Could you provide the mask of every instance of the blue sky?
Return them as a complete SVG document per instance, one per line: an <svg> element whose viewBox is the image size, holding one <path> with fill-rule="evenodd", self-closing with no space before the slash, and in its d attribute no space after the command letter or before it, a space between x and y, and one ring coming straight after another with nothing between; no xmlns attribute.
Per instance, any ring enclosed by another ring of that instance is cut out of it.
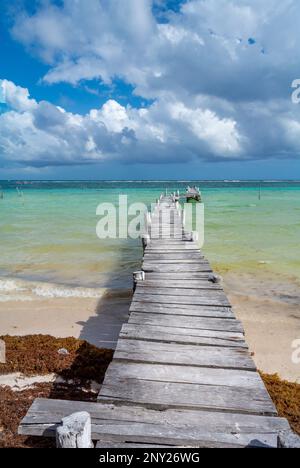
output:
<svg viewBox="0 0 300 468"><path fill-rule="evenodd" d="M238 0L126 0L43 0L37 1L3 0L0 7L0 179L13 178L55 179L64 178L123 179L210 178L214 179L245 178L300 178L300 107L291 101L291 82L300 76L300 68L298 56L300 10L296 0Z"/></svg>

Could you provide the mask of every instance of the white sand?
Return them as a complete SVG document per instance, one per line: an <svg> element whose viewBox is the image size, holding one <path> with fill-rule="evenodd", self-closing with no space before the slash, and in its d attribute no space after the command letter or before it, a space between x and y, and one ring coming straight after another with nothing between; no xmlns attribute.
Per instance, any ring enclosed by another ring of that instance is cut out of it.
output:
<svg viewBox="0 0 300 468"><path fill-rule="evenodd" d="M1 335L8 335L23 336L31 334L47 334L56 337L67 337L72 336L76 338L84 339L97 346L101 347L114 348L116 344L122 323L128 320L128 314L130 297L111 297L104 295L101 299L89 298L41 298L30 301L12 301L0 303L0 325Z"/></svg>
<svg viewBox="0 0 300 468"><path fill-rule="evenodd" d="M294 382L300 383L300 364L293 363L292 358L293 349L292 344L295 340L300 339L300 312L297 297L299 289L292 290L290 286L284 284L278 285L271 281L260 282L258 279L244 275L240 276L228 274L224 276L224 287L238 319L241 320L245 329L246 339L250 349L254 354L253 358L257 366L261 371L271 374L277 373L282 378ZM290 303L281 299L281 289L286 292L288 288Z"/></svg>

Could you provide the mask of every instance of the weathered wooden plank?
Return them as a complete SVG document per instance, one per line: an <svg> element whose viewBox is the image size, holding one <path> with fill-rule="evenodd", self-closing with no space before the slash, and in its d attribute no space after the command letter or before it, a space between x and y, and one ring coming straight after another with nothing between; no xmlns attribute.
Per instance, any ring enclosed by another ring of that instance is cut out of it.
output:
<svg viewBox="0 0 300 468"><path fill-rule="evenodd" d="M152 237L153 232L162 231L168 232L170 231L184 233L184 229L181 224L177 222L169 224L165 223L164 224L158 223L156 223L152 221L151 225L149 228L149 232Z"/></svg>
<svg viewBox="0 0 300 468"><path fill-rule="evenodd" d="M92 440L101 440L102 445L106 442L121 444L128 442L161 445L203 447L227 447L268 446L277 447L277 436L280 431L288 430L289 426L286 420L281 418L232 413L201 411L168 409L164 411L156 411L138 406L111 405L94 403L36 399L20 425L19 433L25 435L45 435L54 436L56 428L63 417L77 411L86 411L91 415L92 423Z"/></svg>
<svg viewBox="0 0 300 468"><path fill-rule="evenodd" d="M193 296L193 301L197 301L203 298L209 300L217 299L224 300L228 304L229 304L228 300L223 290L213 290L209 288L204 289L182 288L173 288L163 287L155 288L151 289L143 286L143 282L139 282L138 285L139 286L136 291L136 296L149 296L158 295L163 296L167 295L167 296L179 298L183 296L183 298Z"/></svg>
<svg viewBox="0 0 300 468"><path fill-rule="evenodd" d="M142 262L145 264L151 263L151 265L154 261L158 266L160 265L164 266L166 263L164 262L170 262L171 264L175 263L176 265L176 260L161 260L159 259L150 261L147 259L146 259ZM209 265L209 263L204 257L197 259L197 263L199 266L208 265ZM185 260L181 260L177 262L178 266L179 269L183 268L187 268ZM190 266L192 267L190 268L196 268L194 267ZM189 261L193 261L195 260L191 260Z"/></svg>
<svg viewBox="0 0 300 468"><path fill-rule="evenodd" d="M160 252L167 254L178 253L184 254L188 252L196 254L202 254L197 245L189 241L172 239L167 239L169 240L163 239L157 240L151 239L144 253L151 254L157 254Z"/></svg>
<svg viewBox="0 0 300 468"><path fill-rule="evenodd" d="M167 224L168 223L163 224L159 223L156 223L152 221L151 226L149 230L151 234L156 231L164 231L168 232L170 231L184 233L184 229L182 225L178 222Z"/></svg>
<svg viewBox="0 0 300 468"><path fill-rule="evenodd" d="M159 272L203 272L208 271L206 272L211 272L212 270L208 262L200 262L196 264L184 264L180 265L176 264L152 264L148 262L143 262L142 269L146 272L148 271Z"/></svg>
<svg viewBox="0 0 300 468"><path fill-rule="evenodd" d="M161 241L153 239L151 242L152 245L156 245L156 244L160 246L161 244L163 245L167 245L171 244L178 245L186 244L190 245L192 244L196 246L197 244L193 241L185 239L183 240L174 240L170 239L169 241L164 241L166 240Z"/></svg>
<svg viewBox="0 0 300 468"><path fill-rule="evenodd" d="M213 293L217 297L223 297L225 300L226 298L225 294L222 289L218 289L210 287L208 287L209 283L208 281L200 288L193 288L192 286L183 288L179 286L180 287L170 287L167 285L162 286L157 283L154 287L143 282L139 282L136 289L136 294L143 294L175 296L184 296L191 295L199 297L204 297L208 294L208 297L212 297Z"/></svg>
<svg viewBox="0 0 300 468"><path fill-rule="evenodd" d="M172 240L174 239L179 240L183 240L184 238L184 236L180 234L178 235L177 233L176 235L167 233L157 233L151 235L151 239L163 240L167 240L171 239Z"/></svg>
<svg viewBox="0 0 300 468"><path fill-rule="evenodd" d="M107 379L102 386L98 400L100 402L114 402L118 401L127 404L139 405L140 404L153 408L186 408L219 411L223 411L267 415L271 415L275 416L277 412L265 388L250 388L194 384L166 382L147 380L147 381L136 379L118 379L113 377Z"/></svg>
<svg viewBox="0 0 300 468"><path fill-rule="evenodd" d="M133 296L135 301L154 303L157 302L163 304L177 304L198 305L225 306L229 306L230 304L226 296L220 294L213 296L200 295L196 297L190 296L177 296L153 294L144 294L137 293ZM220 291L214 291L216 293ZM209 292L209 290L206 291Z"/></svg>
<svg viewBox="0 0 300 468"><path fill-rule="evenodd" d="M248 348L241 334L208 330L197 330L186 328L178 328L174 327L158 326L134 324L129 323L123 326L120 334L120 338L133 339L151 341L156 341L172 343L190 344L201 345L216 346L235 347ZM219 332L223 336L216 336Z"/></svg>
<svg viewBox="0 0 300 468"><path fill-rule="evenodd" d="M198 279L207 281L211 274L211 272L146 272L146 279L153 280L167 280L165 281L174 280L198 280Z"/></svg>
<svg viewBox="0 0 300 468"><path fill-rule="evenodd" d="M147 250L153 248L151 247L156 247L161 249L164 250L168 250L168 247L171 246L178 249L179 250L183 249L187 246L193 246L194 250L199 252L199 247L197 243L186 238L182 238L184 239L151 239L149 245L147 246Z"/></svg>
<svg viewBox="0 0 300 468"><path fill-rule="evenodd" d="M106 441L108 442L97 442L96 447L96 449L118 449L122 448L126 450L127 449L135 448L140 449L142 448L147 449L157 448L158 449L166 448L170 448L170 445L158 445L138 443L127 443L125 442L121 443ZM180 446L171 446L174 448L183 448Z"/></svg>
<svg viewBox="0 0 300 468"><path fill-rule="evenodd" d="M158 239L165 240L170 240L168 239L174 240L172 239L180 240L184 240L184 236L180 234L175 234L177 235L166 233L157 233L151 235L151 239L155 239L160 240Z"/></svg>
<svg viewBox="0 0 300 468"><path fill-rule="evenodd" d="M151 229L150 234L150 238L153 239L159 239L162 237L160 236L165 236L165 239L173 239L184 240L185 235L183 230L182 229L170 228L163 229L159 228L160 229Z"/></svg>
<svg viewBox="0 0 300 468"><path fill-rule="evenodd" d="M183 304L179 305L152 303L139 302L138 300L133 300L130 307L130 312L153 313L169 315L174 315L195 316L200 317L223 318L235 318L231 308L230 307L214 306L195 306Z"/></svg>
<svg viewBox="0 0 300 468"><path fill-rule="evenodd" d="M255 371L256 367L247 350L239 348L232 348L175 344L167 343L120 339L117 346L114 357L116 359L122 359L127 361L146 362L180 365L188 365L196 367L213 367L239 369L245 369Z"/></svg>
<svg viewBox="0 0 300 468"><path fill-rule="evenodd" d="M243 327L240 321L235 319L225 318L226 319L218 318L187 316L155 314L147 314L136 312L132 312L129 319L129 323L132 324L159 326L163 326L181 328L197 329L214 330L243 333Z"/></svg>
<svg viewBox="0 0 300 468"><path fill-rule="evenodd" d="M207 265L207 262L202 260L201 262L201 258L197 259L162 259L148 258L146 257L143 262L147 265L153 265L151 264L158 265L176 265L180 264L180 266L187 265L198 265L202 263Z"/></svg>
<svg viewBox="0 0 300 468"><path fill-rule="evenodd" d="M175 251L173 252L165 253L159 252L155 252L149 253L151 252L146 252L144 255L144 260L152 261L163 260L180 260L178 261L185 260L201 260L205 257L199 252L195 251L179 252Z"/></svg>
<svg viewBox="0 0 300 468"><path fill-rule="evenodd" d="M222 285L219 283L213 283L207 279L187 280L181 279L183 280L174 280L166 279L168 280L163 279L152 279L154 280L149 279L142 282L140 286L147 289L152 288L152 290L159 287L162 288L170 288L191 289L201 289L222 290Z"/></svg>
<svg viewBox="0 0 300 468"><path fill-rule="evenodd" d="M170 382L177 383L223 386L228 387L236 387L257 389L266 391L262 379L258 373L241 370L206 368L197 368L190 366L180 366L145 363L123 362L115 359L110 365L106 373L104 384L112 382L115 378L119 380L124 379L134 379L148 381Z"/></svg>

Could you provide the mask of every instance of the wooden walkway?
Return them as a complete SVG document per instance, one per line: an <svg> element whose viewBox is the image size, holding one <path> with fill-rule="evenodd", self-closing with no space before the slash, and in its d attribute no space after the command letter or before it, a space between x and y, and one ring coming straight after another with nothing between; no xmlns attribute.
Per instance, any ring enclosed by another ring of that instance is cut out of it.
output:
<svg viewBox="0 0 300 468"><path fill-rule="evenodd" d="M154 447L175 446L214 447L277 446L278 432L290 429L287 421L278 417L276 410L251 358L244 336L242 324L236 319L226 296L220 284L215 282L210 265L203 256L195 242L187 239L180 212L171 198L164 197L152 215L150 241L145 249L142 268L145 273L145 279L137 283L130 310L129 322L122 328L113 361L109 367L97 403L71 402L37 399L20 426L20 434L43 435L52 435L63 417L77 411L87 411L91 414L93 439L99 441L98 447Z"/></svg>

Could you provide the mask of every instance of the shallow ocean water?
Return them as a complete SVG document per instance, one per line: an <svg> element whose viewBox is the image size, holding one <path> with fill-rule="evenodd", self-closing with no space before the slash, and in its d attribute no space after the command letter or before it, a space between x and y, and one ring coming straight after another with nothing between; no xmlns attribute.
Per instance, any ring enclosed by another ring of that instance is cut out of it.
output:
<svg viewBox="0 0 300 468"><path fill-rule="evenodd" d="M132 271L140 267L142 252L139 239L99 239L96 234L96 226L99 218L96 214L97 205L104 202L117 203L119 194L128 195L128 202L142 202L150 206L166 187L170 192L179 189L183 192L188 184L200 186L205 207L205 238L204 251L214 268L221 273L247 273L265 277L276 277L276 281L290 281L300 284L300 182L226 182L222 181L146 182L141 181L123 182L32 182L20 181L7 182L1 181L0 186L4 196L0 201L0 239L1 243L0 294L13 298L16 291L20 297L20 280L49 283L48 297L54 296L58 284L66 287L66 295L71 294L70 288L125 288L131 286ZM63 294L60 288L57 294ZM83 290L77 294L85 294Z"/></svg>

